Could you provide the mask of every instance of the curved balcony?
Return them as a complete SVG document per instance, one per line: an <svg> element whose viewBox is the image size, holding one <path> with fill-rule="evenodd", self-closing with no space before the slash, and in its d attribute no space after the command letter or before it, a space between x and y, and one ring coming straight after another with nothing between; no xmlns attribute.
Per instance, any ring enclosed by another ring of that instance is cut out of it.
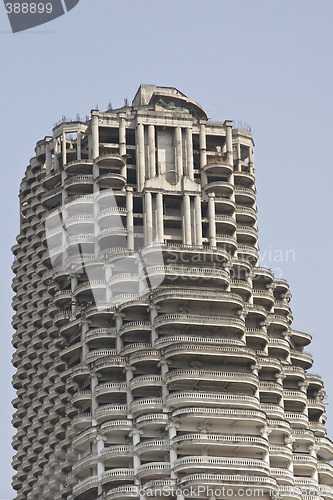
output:
<svg viewBox="0 0 333 500"><path fill-rule="evenodd" d="M75 192L76 193L81 194L79 193L85 194L86 190L87 190L87 186L92 186L93 182L93 175L75 175L68 177L64 182L63 187L67 189L71 189L73 195L73 187Z"/></svg>
<svg viewBox="0 0 333 500"><path fill-rule="evenodd" d="M237 240L235 236L217 232L216 234L216 238L217 246L219 247L223 246L227 251L233 254L237 249Z"/></svg>
<svg viewBox="0 0 333 500"><path fill-rule="evenodd" d="M240 186L254 187L255 179L255 178L254 174L249 172L250 171L244 171L235 169L234 171L235 185ZM248 167L249 166L245 167L248 168Z"/></svg>
<svg viewBox="0 0 333 500"><path fill-rule="evenodd" d="M223 177L231 175L233 171L233 167L225 161L220 161L222 162L210 162L205 165L202 167L202 171L206 172L208 174L215 176Z"/></svg>
<svg viewBox="0 0 333 500"><path fill-rule="evenodd" d="M296 366L289 365L284 365L282 368L282 373L286 378L293 379L300 381L304 381L305 379L308 375L306 374L305 373L304 369Z"/></svg>
<svg viewBox="0 0 333 500"><path fill-rule="evenodd" d="M213 341L210 345L201 345L196 343L193 345L190 340L189 341L175 345L170 345L163 349L165 359L186 359L186 357L190 362L196 354L202 357L206 357L207 361L214 360L217 362L231 362L237 364L255 363L257 357L255 352L248 348L223 346L217 345ZM208 343L210 339L206 339ZM215 339L219 341L223 339Z"/></svg>
<svg viewBox="0 0 333 500"><path fill-rule="evenodd" d="M329 438L325 437L316 437L315 440L317 446L319 447L318 454L323 460L332 461L333 457L333 444L331 440Z"/></svg>
<svg viewBox="0 0 333 500"><path fill-rule="evenodd" d="M237 490L244 487L249 488L263 489L267 493L271 493L272 488L276 490L276 481L270 477L259 475L246 475L234 474L204 473L196 473L192 474L185 474L180 480L179 484L183 487L189 488L191 487L194 489L199 486L205 486L209 487L216 486L218 490L224 485L229 490L233 490L235 498L237 494Z"/></svg>
<svg viewBox="0 0 333 500"><path fill-rule="evenodd" d="M102 486L108 486L109 484L116 483L123 481L127 481L135 479L134 478L134 470L129 468L117 468L104 472L101 476L101 480L100 482Z"/></svg>
<svg viewBox="0 0 333 500"><path fill-rule="evenodd" d="M286 390L286 388L283 392L283 397L284 401L288 401L295 402L301 405L305 406L307 402L307 398L306 394L300 391L290 390Z"/></svg>
<svg viewBox="0 0 333 500"><path fill-rule="evenodd" d="M86 159L79 159L81 160L76 160L69 162L64 165L64 170L68 173L74 175L82 174L87 175L92 175L93 171L93 164L92 160Z"/></svg>
<svg viewBox="0 0 333 500"><path fill-rule="evenodd" d="M301 453L294 453L292 458L293 460L294 476L307 476L317 470L317 459L309 454Z"/></svg>
<svg viewBox="0 0 333 500"><path fill-rule="evenodd" d="M271 475L276 480L279 485L293 485L294 483L294 477L293 473L285 468L270 467L270 471Z"/></svg>
<svg viewBox="0 0 333 500"><path fill-rule="evenodd" d="M154 454L156 457L156 452L161 452L162 449L165 452L169 451L170 444L169 440L157 439L150 439L141 442L136 445L134 449L135 453L136 454L141 457L145 460L149 460L149 455L153 456L150 458L154 458Z"/></svg>
<svg viewBox="0 0 333 500"><path fill-rule="evenodd" d="M168 265L166 266L153 266L148 268L148 271L150 279L154 279L156 277L160 277L168 283L171 282L175 287L180 284L185 286L188 285L196 286L203 285L217 285L225 287L228 286L230 278L229 273L221 269L205 267L189 267L185 265L180 266L174 265Z"/></svg>
<svg viewBox="0 0 333 500"><path fill-rule="evenodd" d="M141 398L133 401L130 405L130 410L133 415L136 416L150 411L155 412L159 412L163 410L163 399L161 398L152 397L150 398Z"/></svg>
<svg viewBox="0 0 333 500"><path fill-rule="evenodd" d="M224 328L231 332L244 334L245 326L244 320L236 317L222 316L213 316L182 314L164 314L155 318L154 325L157 331L161 328L165 330L171 329L175 332L175 328L182 329L184 331L189 329L194 332L194 327L201 331L203 327L208 328L217 328L220 330Z"/></svg>
<svg viewBox="0 0 333 500"><path fill-rule="evenodd" d="M243 225L237 224L237 240L240 244L251 245L255 245L256 242L258 238L258 230L250 225Z"/></svg>
<svg viewBox="0 0 333 500"><path fill-rule="evenodd" d="M176 435L171 441L171 447L176 450L180 449L182 454L200 452L203 447L214 455L222 450L232 453L237 449L237 452L241 450L245 453L256 454L266 453L268 447L267 440L261 437L244 435L217 434L207 433L209 434L197 433L187 433L189 434Z"/></svg>
<svg viewBox="0 0 333 500"><path fill-rule="evenodd" d="M98 183L101 188L108 189L112 188L113 189L119 190L123 189L126 185L127 182L126 177L118 173L110 172L106 173L102 173L96 178L96 182Z"/></svg>
<svg viewBox="0 0 333 500"><path fill-rule="evenodd" d="M107 154L104 154L97 157L94 161L98 166L101 169L112 169L120 171L122 168L126 166L126 162L124 157L120 155L111 153Z"/></svg>
<svg viewBox="0 0 333 500"><path fill-rule="evenodd" d="M285 417L285 413L283 407L282 407L277 404L275 404L261 403L260 407L266 414L268 419L284 419Z"/></svg>
<svg viewBox="0 0 333 500"><path fill-rule="evenodd" d="M140 389L143 388L148 391L153 388L154 392L156 387L162 387L162 378L160 375L146 374L148 375L143 375L135 377L130 381L129 386L131 391L135 392L136 389Z"/></svg>
<svg viewBox="0 0 333 500"><path fill-rule="evenodd" d="M152 427L159 426L166 426L168 422L168 415L165 413L149 413L144 415L143 415L136 418L136 424L137 428L144 429L148 429Z"/></svg>
<svg viewBox="0 0 333 500"><path fill-rule="evenodd" d="M249 187L235 186L235 196L236 204L242 204L249 205L254 203L256 199L256 193L254 188Z"/></svg>
<svg viewBox="0 0 333 500"><path fill-rule="evenodd" d="M138 478L143 478L147 479L149 478L154 479L158 477L164 477L168 478L170 476L171 468L170 463L166 462L149 462L151 463L144 464L138 467L137 474Z"/></svg>
<svg viewBox="0 0 333 500"><path fill-rule="evenodd" d="M101 461L108 467L113 466L118 466L118 467L122 465L126 466L128 462L129 457L132 458L133 454L133 446L128 445L124 444L118 444L120 445L110 446L106 447L101 451L100 456Z"/></svg>
<svg viewBox="0 0 333 500"><path fill-rule="evenodd" d="M109 383L105 383L98 385L95 389L95 395L98 402L104 401L104 399L108 399L109 400L113 398L117 399L117 395L121 393L126 394L127 387L127 383L125 382L107 382Z"/></svg>
<svg viewBox="0 0 333 500"><path fill-rule="evenodd" d="M305 369L306 370L311 368L313 364L313 360L311 355L310 354L291 349L290 353L293 364L300 367Z"/></svg>
<svg viewBox="0 0 333 500"><path fill-rule="evenodd" d="M268 342L269 354L270 356L278 358L279 359L282 355L282 357L286 357L288 356L290 351L290 347L289 342L283 339L275 338L268 337Z"/></svg>
<svg viewBox="0 0 333 500"><path fill-rule="evenodd" d="M307 416L302 413L297 413L285 412L285 419L291 423L292 428L308 428L309 426L309 421Z"/></svg>
<svg viewBox="0 0 333 500"><path fill-rule="evenodd" d="M222 470L231 471L238 471L239 473L250 474L269 475L269 465L262 461L263 460L243 458L219 457L190 456L177 459L174 463L173 471L181 473L186 472L194 473L199 472L203 469L222 471Z"/></svg>
<svg viewBox="0 0 333 500"><path fill-rule="evenodd" d="M115 328L95 328L88 331L85 336L85 340L88 345L95 343L99 343L99 342L104 345L105 345L105 341L109 341L111 339L115 339L117 335L117 332Z"/></svg>
<svg viewBox="0 0 333 500"><path fill-rule="evenodd" d="M177 409L172 412L172 418L180 418L185 422L193 423L194 424L198 423L198 426L204 420L213 423L218 419L218 423L223 421L226 425L233 424L236 429L239 424L241 426L245 424L248 427L255 427L266 422L266 417L265 412L246 409L216 408L194 407L188 407Z"/></svg>
<svg viewBox="0 0 333 500"><path fill-rule="evenodd" d="M127 214L127 212L126 208L122 207L114 206L110 206L112 207L105 208L100 210L99 214L97 215L96 219L102 229L113 226L119 222L119 216L123 216L124 218Z"/></svg>
<svg viewBox="0 0 333 500"><path fill-rule="evenodd" d="M92 394L90 390L83 390L85 391L80 391L76 393L72 396L71 401L72 405L77 407L81 407L91 402L91 400Z"/></svg>
<svg viewBox="0 0 333 500"><path fill-rule="evenodd" d="M271 326L276 330L284 331L288 330L290 326L290 322L287 320L285 316L271 313L267 313L267 320L269 324L269 326Z"/></svg>
<svg viewBox="0 0 333 500"><path fill-rule="evenodd" d="M125 486L121 486L114 488L112 488L107 491L106 496L107 499L118 500L125 500L129 498L133 498L138 499L139 497L139 490L138 486L130 485L123 485Z"/></svg>
<svg viewBox="0 0 333 500"><path fill-rule="evenodd" d="M73 485L73 490L72 494L73 498L77 498L80 494L85 493L93 495L97 494L98 481L98 477L96 476L91 476L90 478L86 479L83 480L79 482L74 486Z"/></svg>
<svg viewBox="0 0 333 500"><path fill-rule="evenodd" d="M113 434L118 435L122 432L127 433L132 429L132 421L131 421L127 419L115 419L117 420L112 420L101 424L100 428L104 435L108 436L112 436Z"/></svg>
<svg viewBox="0 0 333 500"><path fill-rule="evenodd" d="M243 309L243 301L239 296L239 295L228 292L211 290L199 290L195 288L191 289L187 288L186 289L172 288L164 288L160 289L155 289L152 295L153 304L166 303L172 305L174 303L176 308L179 304L179 302L186 302L190 301L193 306L205 303L207 302L217 304L230 304L233 308Z"/></svg>
<svg viewBox="0 0 333 500"><path fill-rule="evenodd" d="M170 408L188 407L201 405L205 407L212 406L215 408L228 406L233 408L254 409L260 409L260 404L257 397L241 394L199 392L195 391L177 391L179 392L174 392L168 395L166 399L166 406Z"/></svg>
<svg viewBox="0 0 333 500"><path fill-rule="evenodd" d="M281 397L283 393L283 386L280 384L276 382L266 381L260 381L259 384L259 390L261 394L273 394L274 396Z"/></svg>
<svg viewBox="0 0 333 500"><path fill-rule="evenodd" d="M262 305L262 306L271 308L273 306L274 302L274 295L272 291L271 290L257 289L253 289L253 295L254 303L257 304Z"/></svg>
<svg viewBox="0 0 333 500"><path fill-rule="evenodd" d="M134 365L138 363L145 363L150 361L153 362L155 361L158 362L161 360L161 356L159 351L155 349L148 349L150 350L145 350L139 351L129 355L129 361L131 365Z"/></svg>
<svg viewBox="0 0 333 500"><path fill-rule="evenodd" d="M91 426L92 420L92 414L88 412L83 412L85 413L79 413L78 415L74 416L72 420L72 424L73 428L78 430L79 431L83 430Z"/></svg>
<svg viewBox="0 0 333 500"><path fill-rule="evenodd" d="M329 485L333 485L333 468L332 464L318 462L317 467L319 478L321 484Z"/></svg>
<svg viewBox="0 0 333 500"><path fill-rule="evenodd" d="M296 346L303 347L308 345L311 343L312 337L310 334L296 330L292 329L290 331L290 337L292 341Z"/></svg>
<svg viewBox="0 0 333 500"><path fill-rule="evenodd" d="M127 405L111 404L109 405L100 406L95 412L95 418L98 423L102 423L113 418L126 417L128 412L128 408Z"/></svg>
<svg viewBox="0 0 333 500"><path fill-rule="evenodd" d="M232 279L231 282L230 287L231 285L231 291L238 294L243 297L247 301L251 295L252 293L252 287L250 283L248 281L239 279Z"/></svg>
<svg viewBox="0 0 333 500"><path fill-rule="evenodd" d="M232 195L234 188L233 184L227 181L219 180L214 180L214 178L213 178L205 185L204 185L202 189L208 194L209 193L214 193L218 197L229 197Z"/></svg>

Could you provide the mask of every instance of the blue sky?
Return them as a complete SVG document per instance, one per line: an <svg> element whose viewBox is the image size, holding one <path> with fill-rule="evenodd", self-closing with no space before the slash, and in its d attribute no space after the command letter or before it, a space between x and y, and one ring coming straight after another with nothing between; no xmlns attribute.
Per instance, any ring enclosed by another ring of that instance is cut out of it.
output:
<svg viewBox="0 0 333 500"><path fill-rule="evenodd" d="M176 87L205 108L210 118L216 120L232 119L250 123L256 144L255 159L259 217L259 242L265 265L277 269L291 284L294 327L313 334L313 342L308 349L316 358L313 371L323 376L328 396L328 434L333 436L333 379L330 374L333 341L331 319L333 271L332 203L333 169L330 147L333 134L332 27L333 3L329 0L251 0L188 0L163 2L159 0L129 0L121 2L110 0L80 0L79 5L66 15L48 24L27 32L11 34L3 3L0 7L1 97L1 149L3 192L1 198L3 221L1 311L3 322L0 351L1 397L0 498L11 500L14 496L11 487L11 399L15 396L9 385L13 371L11 367L10 286L12 257L10 251L18 231L18 187L37 140L50 133L55 123L64 115L74 118L78 112L83 118L96 104L103 111L111 100L114 107L122 106L125 97L132 99L140 82ZM277 255L283 255L283 262L275 262Z"/></svg>

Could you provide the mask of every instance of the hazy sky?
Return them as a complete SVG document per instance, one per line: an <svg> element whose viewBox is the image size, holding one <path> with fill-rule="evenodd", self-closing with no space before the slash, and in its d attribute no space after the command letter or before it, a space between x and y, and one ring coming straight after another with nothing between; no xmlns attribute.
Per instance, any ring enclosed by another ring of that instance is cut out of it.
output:
<svg viewBox="0 0 333 500"><path fill-rule="evenodd" d="M330 155L333 132L332 24L333 0L167 0L122 0L80 0L79 5L66 15L42 27L24 33L12 34L2 1L0 7L1 94L1 156L3 193L1 197L4 230L1 245L2 280L1 313L3 321L0 351L1 396L0 497L9 500L14 497L11 487L11 399L15 396L11 386L11 293L10 286L12 257L10 251L18 231L18 194L19 184L37 141L50 133L54 125L63 115L74 118L78 112L83 117L97 105L104 111L111 100L113 107L121 107L126 96L131 101L141 82L176 87L204 107L212 120L232 119L250 123L256 144L255 159L261 252L266 266L277 269L291 284L294 327L313 334L313 342L308 349L315 357L314 371L323 375L328 396L328 435L333 436L332 322L331 317L333 299L332 220L333 167Z"/></svg>

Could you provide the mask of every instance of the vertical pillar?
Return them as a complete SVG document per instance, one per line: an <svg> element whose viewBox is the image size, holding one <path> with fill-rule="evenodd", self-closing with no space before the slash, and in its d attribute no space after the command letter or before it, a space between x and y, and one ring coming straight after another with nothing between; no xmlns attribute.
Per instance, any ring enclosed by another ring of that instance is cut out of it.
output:
<svg viewBox="0 0 333 500"><path fill-rule="evenodd" d="M226 128L226 144L227 158L227 162L229 165L233 165L233 156L232 137L232 126L233 122L229 120L225 120L224 124Z"/></svg>
<svg viewBox="0 0 333 500"><path fill-rule="evenodd" d="M131 187L127 187L126 190L126 198L127 220L127 248L130 250L134 250L134 228L133 207L133 188Z"/></svg>
<svg viewBox="0 0 333 500"><path fill-rule="evenodd" d="M163 194L159 192L156 196L156 201L157 221L156 220L157 224L156 232L158 237L159 243L164 243L164 232L163 211Z"/></svg>
<svg viewBox="0 0 333 500"><path fill-rule="evenodd" d="M202 170L203 168L207 163L206 142L206 128L205 124L201 124L200 127L199 139L200 157L201 180L203 186L207 184L207 174Z"/></svg>
<svg viewBox="0 0 333 500"><path fill-rule="evenodd" d="M184 239L183 243L186 245L191 245L192 243L191 230L191 212L190 201L190 197L188 194L184 194L183 199L183 212L184 234Z"/></svg>
<svg viewBox="0 0 333 500"><path fill-rule="evenodd" d="M240 171L241 171L241 146L239 140L238 140L236 145L237 149L237 170Z"/></svg>
<svg viewBox="0 0 333 500"><path fill-rule="evenodd" d="M254 159L253 146L252 144L249 148L249 170L252 175L254 174Z"/></svg>
<svg viewBox="0 0 333 500"><path fill-rule="evenodd" d="M149 125L148 128L148 147L149 169L149 177L152 178L156 176L156 156L155 135L155 129L154 125Z"/></svg>
<svg viewBox="0 0 333 500"><path fill-rule="evenodd" d="M126 155L126 133L125 118L121 116L119 126L119 153L122 157ZM120 174L127 178L127 170L126 163L121 169L121 170Z"/></svg>
<svg viewBox="0 0 333 500"><path fill-rule="evenodd" d="M67 143L66 138L66 134L63 130L62 135L61 143L62 145L62 161L63 167L67 162L67 156L66 145Z"/></svg>
<svg viewBox="0 0 333 500"><path fill-rule="evenodd" d="M183 171L182 150L182 134L181 129L178 125L175 129L175 143L176 149L175 147L176 153L176 170L181 177L183 175Z"/></svg>
<svg viewBox="0 0 333 500"><path fill-rule="evenodd" d="M52 158L50 146L50 142L47 142L46 145L46 174L49 174L52 168Z"/></svg>
<svg viewBox="0 0 333 500"><path fill-rule="evenodd" d="M137 126L137 179L138 191L142 191L144 186L145 176L145 166L144 133L144 125L140 123Z"/></svg>
<svg viewBox="0 0 333 500"><path fill-rule="evenodd" d="M99 155L99 128L98 123L99 119L97 113L96 115L94 111L92 111L92 119L91 123L92 129L92 158L94 159L98 157Z"/></svg>
<svg viewBox="0 0 333 500"><path fill-rule="evenodd" d="M158 308L160 307L153 304L151 304L148 309L148 310L150 313L151 330L151 343L153 347L155 346L155 342L157 338L157 336L155 328L155 319L158 315Z"/></svg>
<svg viewBox="0 0 333 500"><path fill-rule="evenodd" d="M54 169L55 171L59 170L58 150L58 138L55 137L54 140Z"/></svg>
<svg viewBox="0 0 333 500"><path fill-rule="evenodd" d="M209 230L209 240L210 246L215 247L216 247L216 231L215 210L215 193L209 193L208 196L208 208Z"/></svg>
<svg viewBox="0 0 333 500"><path fill-rule="evenodd" d="M202 244L202 220L201 201L201 197L200 195L196 195L194 199L195 215L195 244L201 246Z"/></svg>
<svg viewBox="0 0 333 500"><path fill-rule="evenodd" d="M193 143L192 132L192 128L188 127L186 130L186 147L187 159L187 163L186 167L187 167L186 172L188 176L191 180L194 180L194 176L193 155Z"/></svg>
<svg viewBox="0 0 333 500"><path fill-rule="evenodd" d="M119 334L119 332L123 324L123 314L119 312L116 312L114 316L116 321L116 328L117 334L116 343L116 347L117 353L120 353L122 346L122 340Z"/></svg>
<svg viewBox="0 0 333 500"><path fill-rule="evenodd" d="M78 131L77 134L77 160L81 160L82 154L82 136L81 131Z"/></svg>
<svg viewBox="0 0 333 500"><path fill-rule="evenodd" d="M86 335L89 330L89 325L87 320L83 320L82 325L81 333L82 351L82 357L81 361L84 362L89 352L89 349L86 343Z"/></svg>
<svg viewBox="0 0 333 500"><path fill-rule="evenodd" d="M145 229L144 227L145 235L145 245L148 245L152 243L153 239L153 226L152 205L152 196L151 192L145 192Z"/></svg>
<svg viewBox="0 0 333 500"><path fill-rule="evenodd" d="M97 435L96 440L96 449L98 456L97 468L98 484L98 494L101 495L102 493L102 487L100 483L101 477L102 479L102 475L105 471L105 467L104 464L101 460L101 454L104 448L104 442L106 438L104 436L98 435Z"/></svg>

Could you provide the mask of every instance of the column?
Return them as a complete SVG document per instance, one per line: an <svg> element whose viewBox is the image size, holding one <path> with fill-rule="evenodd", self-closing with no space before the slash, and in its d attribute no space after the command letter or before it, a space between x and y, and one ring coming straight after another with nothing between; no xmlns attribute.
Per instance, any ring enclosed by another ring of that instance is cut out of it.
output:
<svg viewBox="0 0 333 500"><path fill-rule="evenodd" d="M153 347L155 346L155 342L158 336L157 335L155 329L154 322L155 324L155 319L158 315L158 312L159 306L157 306L153 304L151 304L148 309L148 310L150 313L150 321L152 326L151 329L151 342Z"/></svg>
<svg viewBox="0 0 333 500"><path fill-rule="evenodd" d="M88 353L89 353L89 349L86 343L86 335L89 330L89 324L87 320L83 320L82 325L81 333L82 351L82 362L84 362Z"/></svg>
<svg viewBox="0 0 333 500"><path fill-rule="evenodd" d="M177 432L177 425L172 422L171 422L166 426L166 430L170 431L169 432L169 438L170 444L175 436L176 438ZM173 468L174 464L174 463L177 459L177 452L171 448L170 449L170 461L171 469ZM175 479L175 473L171 472L171 478Z"/></svg>
<svg viewBox="0 0 333 500"><path fill-rule="evenodd" d="M192 243L191 230L191 212L190 201L190 197L188 194L184 194L183 199L183 221L184 225L183 238L184 238L183 243L186 245L191 245Z"/></svg>
<svg viewBox="0 0 333 500"><path fill-rule="evenodd" d="M158 237L159 243L164 243L164 232L163 211L163 194L161 193L157 193L156 197L156 201L157 221L157 225L156 232Z"/></svg>
<svg viewBox="0 0 333 500"><path fill-rule="evenodd" d="M63 130L62 135L62 162L63 166L67 163L67 159L66 142L67 144L66 138L66 134Z"/></svg>
<svg viewBox="0 0 333 500"><path fill-rule="evenodd" d="M97 113L96 115L94 111L92 111L92 119L91 123L92 131L92 159L98 158L99 154L99 128L98 123L99 119Z"/></svg>
<svg viewBox="0 0 333 500"><path fill-rule="evenodd" d="M59 170L58 150L58 138L55 137L54 140L54 169L55 171Z"/></svg>
<svg viewBox="0 0 333 500"><path fill-rule="evenodd" d="M229 165L233 165L233 156L232 137L232 128L233 122L229 120L225 120L224 124L226 128L226 144L227 158L227 162Z"/></svg>
<svg viewBox="0 0 333 500"><path fill-rule="evenodd" d="M50 142L47 142L46 145L46 161L45 159L46 165L46 174L49 174L52 168L52 157L51 153Z"/></svg>
<svg viewBox="0 0 333 500"><path fill-rule="evenodd" d="M240 171L241 171L241 146L239 140L238 140L236 145L237 149L237 170Z"/></svg>
<svg viewBox="0 0 333 500"><path fill-rule="evenodd" d="M97 435L96 438L96 449L98 456L97 468L98 484L98 494L101 495L102 493L102 487L100 483L101 477L102 479L102 475L105 471L105 467L104 464L101 460L101 454L104 448L104 443L106 439L106 437L101 435Z"/></svg>
<svg viewBox="0 0 333 500"><path fill-rule="evenodd" d="M131 187L127 187L126 190L126 198L127 220L127 248L130 250L134 250L134 227L133 206L133 188Z"/></svg>
<svg viewBox="0 0 333 500"><path fill-rule="evenodd" d="M206 143L206 129L205 124L201 124L200 127L199 139L200 157L201 180L203 186L207 184L207 174L202 170L205 165L207 164Z"/></svg>
<svg viewBox="0 0 333 500"><path fill-rule="evenodd" d="M175 141L176 161L176 170L181 177L183 175L183 171L182 150L182 134L181 129L178 125L175 129Z"/></svg>
<svg viewBox="0 0 333 500"><path fill-rule="evenodd" d="M121 116L119 126L119 153L122 157L126 155L126 133L125 118ZM127 170L126 163L121 169L121 175L123 175L126 179L127 175Z"/></svg>
<svg viewBox="0 0 333 500"><path fill-rule="evenodd" d="M156 157L155 136L155 129L154 125L149 125L148 128L148 147L149 169L149 177L152 178L156 176Z"/></svg>
<svg viewBox="0 0 333 500"><path fill-rule="evenodd" d="M153 239L153 224L152 203L152 196L151 192L145 192L145 225L144 229L145 233L145 245L148 245L152 243Z"/></svg>
<svg viewBox="0 0 333 500"><path fill-rule="evenodd" d="M195 244L201 246L202 244L202 220L201 201L201 197L200 195L196 195L194 199L195 219Z"/></svg>
<svg viewBox="0 0 333 500"><path fill-rule="evenodd" d="M187 158L186 173L191 180L194 180L194 175L193 154L193 143L192 132L192 128L188 127L186 130L186 148Z"/></svg>
<svg viewBox="0 0 333 500"><path fill-rule="evenodd" d="M253 146L252 144L249 148L249 170L252 175L254 174L254 157Z"/></svg>
<svg viewBox="0 0 333 500"><path fill-rule="evenodd" d="M78 131L77 134L77 160L81 160L82 154L82 135L80 131Z"/></svg>
<svg viewBox="0 0 333 500"><path fill-rule="evenodd" d="M142 191L144 186L145 176L145 162L144 139L144 125L140 123L137 126L137 179L138 191Z"/></svg>
<svg viewBox="0 0 333 500"><path fill-rule="evenodd" d="M209 193L208 196L208 208L209 230L209 240L210 246L215 247L216 247L216 232L215 211L215 193Z"/></svg>
<svg viewBox="0 0 333 500"><path fill-rule="evenodd" d="M121 328L123 325L123 316L125 315L119 312L116 312L114 315L116 322L116 328L117 334L116 343L116 347L117 353L121 353L120 352L122 348L122 340L119 334L119 332Z"/></svg>

